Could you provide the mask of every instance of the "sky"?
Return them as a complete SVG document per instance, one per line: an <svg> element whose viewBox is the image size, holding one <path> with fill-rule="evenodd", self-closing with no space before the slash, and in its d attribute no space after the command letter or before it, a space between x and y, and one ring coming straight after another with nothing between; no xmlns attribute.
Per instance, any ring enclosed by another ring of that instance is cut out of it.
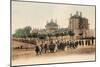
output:
<svg viewBox="0 0 100 67"><path fill-rule="evenodd" d="M88 18L89 26L90 24L90 29L95 29L95 6L85 6L73 5L63 4L59 4L43 3L28 2L12 1L12 8L11 6L12 10L11 18L12 20L12 32L13 34L16 30L16 29L20 28L24 28L26 26L31 26L33 28L41 29L45 28L46 23L52 19L55 21L56 20L57 20L57 24L58 24L60 28L64 28L68 27L70 15L72 13L73 16L76 12L77 11L82 12L82 16Z"/></svg>

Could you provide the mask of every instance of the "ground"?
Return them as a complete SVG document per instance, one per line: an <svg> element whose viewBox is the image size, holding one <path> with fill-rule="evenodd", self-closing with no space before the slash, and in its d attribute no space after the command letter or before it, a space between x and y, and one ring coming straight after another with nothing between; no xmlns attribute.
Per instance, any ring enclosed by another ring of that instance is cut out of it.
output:
<svg viewBox="0 0 100 67"><path fill-rule="evenodd" d="M13 50L12 55L12 65L21 65L34 64L38 64L53 63L68 62L72 62L87 61L95 61L95 45L91 46L78 46L78 48L74 49L67 49L66 47L65 51L60 51L53 53L48 53L37 56L36 55L33 49L27 50Z"/></svg>

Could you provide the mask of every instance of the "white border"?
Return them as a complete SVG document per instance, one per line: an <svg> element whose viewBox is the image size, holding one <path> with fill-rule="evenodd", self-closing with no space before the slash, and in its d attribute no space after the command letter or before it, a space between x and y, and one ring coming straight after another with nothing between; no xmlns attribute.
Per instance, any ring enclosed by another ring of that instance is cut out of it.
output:
<svg viewBox="0 0 100 67"><path fill-rule="evenodd" d="M9 67L10 61L10 0L0 0L0 67ZM100 45L99 40L100 40L99 38L100 32L99 28L100 30L99 26L100 28L99 24L100 26L100 20L99 22L100 16L99 18L100 14L100 4L99 0L34 0L37 1L50 2L65 3L80 4L97 5L96 6L96 10L97 8L96 12L97 16L96 14L96 25L97 33L96 31L97 36L96 40L97 39L96 43L97 41L96 46L97 44L97 49L96 62L92 62L78 63L61 64L49 65L39 65L42 67L77 67L75 66L79 67L83 67L87 66L92 67L99 67L100 59ZM39 67L38 65L37 67Z"/></svg>

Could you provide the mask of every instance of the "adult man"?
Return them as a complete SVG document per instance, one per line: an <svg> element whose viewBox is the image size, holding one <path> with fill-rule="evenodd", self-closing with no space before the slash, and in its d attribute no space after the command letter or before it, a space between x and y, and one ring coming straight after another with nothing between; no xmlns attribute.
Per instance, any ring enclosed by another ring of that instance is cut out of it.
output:
<svg viewBox="0 0 100 67"><path fill-rule="evenodd" d="M40 49L38 45L36 45L35 49L36 55L40 55L39 54Z"/></svg>
<svg viewBox="0 0 100 67"><path fill-rule="evenodd" d="M48 47L46 43L44 46L44 52L47 53Z"/></svg>
<svg viewBox="0 0 100 67"><path fill-rule="evenodd" d="M53 53L55 48L55 46L53 42L51 40L50 46L49 44L49 49L51 53Z"/></svg>

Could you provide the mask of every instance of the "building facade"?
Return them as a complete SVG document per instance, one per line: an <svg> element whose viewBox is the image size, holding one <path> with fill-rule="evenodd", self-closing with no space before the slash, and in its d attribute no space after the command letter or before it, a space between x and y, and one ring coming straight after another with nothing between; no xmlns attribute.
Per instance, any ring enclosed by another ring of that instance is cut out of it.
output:
<svg viewBox="0 0 100 67"><path fill-rule="evenodd" d="M50 33L54 32L58 30L58 25L56 19L54 22L53 19L51 19L49 23L48 20L46 26L45 24L46 32Z"/></svg>
<svg viewBox="0 0 100 67"><path fill-rule="evenodd" d="M82 17L82 12L80 12L76 11L76 14L72 15L72 13L69 20L69 27L68 28L75 33L75 37L79 37L81 34L83 38L87 37L87 31L89 30L89 26L88 19L84 17Z"/></svg>

